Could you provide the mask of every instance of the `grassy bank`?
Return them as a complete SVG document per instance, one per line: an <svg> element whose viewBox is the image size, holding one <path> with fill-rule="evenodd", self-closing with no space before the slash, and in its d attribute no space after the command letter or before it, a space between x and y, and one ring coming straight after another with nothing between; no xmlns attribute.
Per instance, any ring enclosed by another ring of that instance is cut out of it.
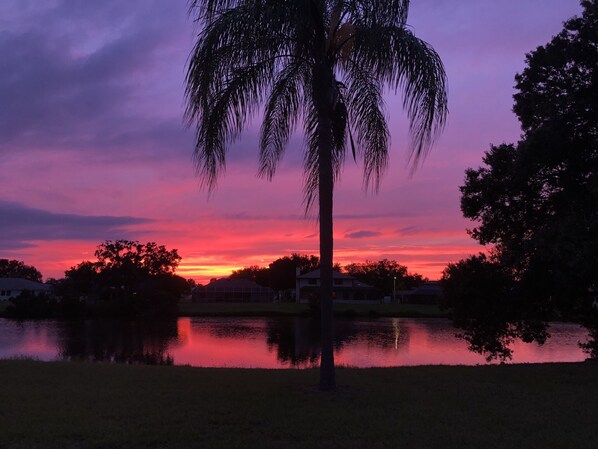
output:
<svg viewBox="0 0 598 449"><path fill-rule="evenodd" d="M25 361L0 361L0 448L325 448L433 448L452 449L532 448L595 449L598 445L598 363L466 367L423 367L380 369L338 369L339 392L331 394L318 393L314 387L317 377L316 370L253 370L48 363Z"/></svg>
<svg viewBox="0 0 598 449"><path fill-rule="evenodd" d="M179 306L179 316L302 316L311 314L308 304L285 303L201 303L181 302ZM379 316L396 317L438 317L447 316L436 305L385 304L335 304L334 308L336 316L355 317L375 317Z"/></svg>

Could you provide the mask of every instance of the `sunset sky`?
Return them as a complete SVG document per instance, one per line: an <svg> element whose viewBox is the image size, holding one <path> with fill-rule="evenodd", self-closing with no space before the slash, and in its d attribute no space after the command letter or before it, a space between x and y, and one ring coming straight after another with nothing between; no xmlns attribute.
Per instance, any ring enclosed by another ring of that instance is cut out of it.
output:
<svg viewBox="0 0 598 449"><path fill-rule="evenodd" d="M281 166L272 183L257 177L257 146L258 116L229 151L226 173L211 196L200 190L192 161L193 132L183 125L185 63L198 31L187 14L188 0L1 0L0 9L0 258L18 259L39 269L45 277L62 277L66 269L92 257L96 246L104 240L125 239L156 242L178 250L183 259L177 274L202 282L229 274L231 270L250 265L265 265L277 258L294 252L318 254L317 221L302 214L302 136L298 133L292 139ZM521 133L512 109L514 75L524 69L524 54L545 43L562 29L562 22L582 11L578 0L412 0L409 22L416 35L430 43L444 60L449 82L449 116L447 128L423 165L411 178L407 160L407 128L400 97L387 95L387 115L392 135L391 162L378 195L364 194L360 167L349 158L335 193L335 261L342 264L390 258L432 279L438 278L446 265L481 249L465 232L472 224L461 217L458 190L467 167L477 167L489 145L516 141Z"/></svg>

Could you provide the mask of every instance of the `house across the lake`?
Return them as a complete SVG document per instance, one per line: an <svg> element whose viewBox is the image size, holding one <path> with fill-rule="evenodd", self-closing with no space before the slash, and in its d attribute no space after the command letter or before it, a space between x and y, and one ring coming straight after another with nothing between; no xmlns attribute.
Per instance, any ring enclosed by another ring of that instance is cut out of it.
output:
<svg viewBox="0 0 598 449"><path fill-rule="evenodd" d="M417 304L440 304L442 297L442 289L438 281L429 281L412 290L400 290L396 292L396 302L400 303Z"/></svg>
<svg viewBox="0 0 598 449"><path fill-rule="evenodd" d="M37 295L41 293L49 293L51 288L49 285L25 279L17 278L0 278L0 301L8 300L19 296L24 291L28 291Z"/></svg>
<svg viewBox="0 0 598 449"><path fill-rule="evenodd" d="M381 293L373 287L359 281L352 276L335 271L333 271L333 301L341 303L368 303L380 302L382 298ZM296 279L296 301L304 303L308 302L313 298L317 298L320 290L320 269L303 274L297 274Z"/></svg>
<svg viewBox="0 0 598 449"><path fill-rule="evenodd" d="M263 287L252 281L244 279L238 279L222 278L212 280L205 286L198 286L193 289L192 294L192 302L223 302L236 303L259 302L274 302L274 294L273 290L267 287Z"/></svg>

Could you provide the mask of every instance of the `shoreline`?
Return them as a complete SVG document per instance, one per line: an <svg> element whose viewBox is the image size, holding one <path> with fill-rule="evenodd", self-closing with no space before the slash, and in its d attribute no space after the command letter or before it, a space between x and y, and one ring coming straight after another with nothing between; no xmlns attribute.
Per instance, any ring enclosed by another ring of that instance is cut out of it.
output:
<svg viewBox="0 0 598 449"><path fill-rule="evenodd" d="M261 316L266 317L289 316L308 317L314 315L308 304L288 303L189 303L179 303L179 317L218 316L257 317ZM354 317L359 318L393 317L414 318L447 318L449 313L440 310L438 306L434 305L394 304L334 304L334 316L348 318Z"/></svg>
<svg viewBox="0 0 598 449"><path fill-rule="evenodd" d="M177 317L270 317L308 317L314 315L308 304L290 303L205 303L179 302ZM448 318L448 312L442 310L436 305L404 304L334 304L334 312L336 317L343 318L368 318L389 317L412 318ZM13 303L3 300L0 304L0 318L12 318L6 314L6 309ZM118 316L107 316L100 314L94 317L92 312L89 317L98 319L111 318L118 318ZM57 316L36 319L69 319Z"/></svg>

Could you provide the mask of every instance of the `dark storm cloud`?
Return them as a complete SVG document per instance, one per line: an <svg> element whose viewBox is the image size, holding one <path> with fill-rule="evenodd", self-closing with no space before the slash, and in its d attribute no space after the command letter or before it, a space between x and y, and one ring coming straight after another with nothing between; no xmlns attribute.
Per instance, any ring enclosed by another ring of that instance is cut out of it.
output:
<svg viewBox="0 0 598 449"><path fill-rule="evenodd" d="M0 144L2 149L43 148L106 150L123 148L161 151L166 148L189 151L189 140L182 124L181 96L167 94L170 88L180 91L184 73L184 61L189 49L177 44L181 27L176 24L185 19L183 0L179 6L183 12L179 15L165 13L171 2L151 1L112 1L92 2L79 0L65 1L32 16L18 28L14 27L0 32ZM15 3L13 15L18 16L19 4Z"/></svg>
<svg viewBox="0 0 598 449"><path fill-rule="evenodd" d="M31 208L15 202L0 201L0 250L16 249L30 247L32 241L47 240L94 240L98 241L128 238L132 238L132 232L128 228L132 226L152 222L148 219L133 217L99 216L92 216L54 213L46 210Z"/></svg>
<svg viewBox="0 0 598 449"><path fill-rule="evenodd" d="M358 239L372 237L376 237L381 235L381 233L376 231L362 230L363 231L358 231L345 234L344 238L353 239Z"/></svg>

